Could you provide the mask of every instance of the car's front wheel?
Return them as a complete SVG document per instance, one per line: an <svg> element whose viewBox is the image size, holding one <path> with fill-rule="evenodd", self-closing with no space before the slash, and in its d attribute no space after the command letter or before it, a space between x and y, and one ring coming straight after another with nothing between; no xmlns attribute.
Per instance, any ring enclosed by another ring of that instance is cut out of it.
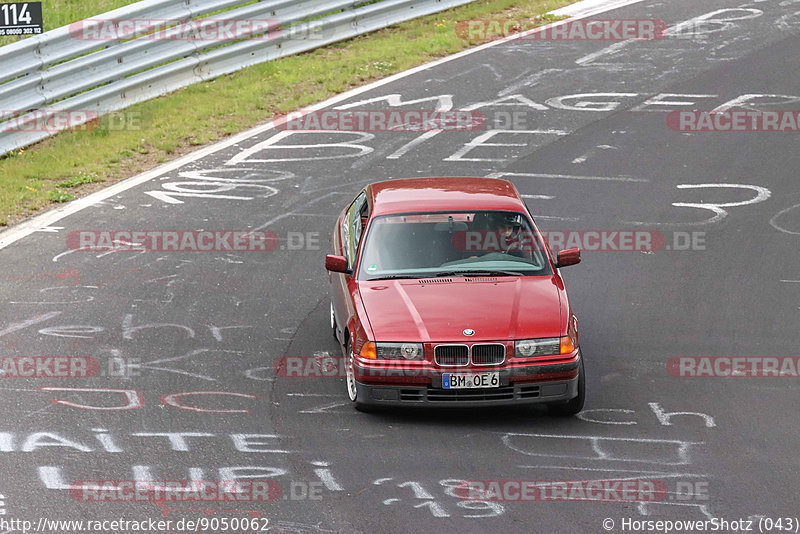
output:
<svg viewBox="0 0 800 534"><path fill-rule="evenodd" d="M548 404L547 406L550 412L559 416L574 416L584 409L585 397L585 374L584 370L583 357L581 356L579 367L578 382L578 395L572 399L568 401Z"/></svg>
<svg viewBox="0 0 800 534"><path fill-rule="evenodd" d="M338 340L337 329L337 325L336 323L334 310L332 302L330 304L330 321L332 334L334 338Z"/></svg>
<svg viewBox="0 0 800 534"><path fill-rule="evenodd" d="M346 383L348 396L355 409L364 412L369 411L369 407L358 401L358 391L356 385L354 367L354 356L349 338L346 342L345 351L346 363L345 361L346 377Z"/></svg>

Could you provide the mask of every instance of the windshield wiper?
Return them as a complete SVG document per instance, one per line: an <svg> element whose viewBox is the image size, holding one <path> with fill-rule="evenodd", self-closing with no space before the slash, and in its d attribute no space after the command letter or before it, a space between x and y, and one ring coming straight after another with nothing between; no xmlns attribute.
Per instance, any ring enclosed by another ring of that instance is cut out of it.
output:
<svg viewBox="0 0 800 534"><path fill-rule="evenodd" d="M439 272L435 274L436 277L457 276L524 276L524 274L520 272L504 270L465 270L461 271L455 271Z"/></svg>
<svg viewBox="0 0 800 534"><path fill-rule="evenodd" d="M367 281L389 280L390 279L416 279L421 278L417 275L388 275L383 277L371 278L367 279Z"/></svg>

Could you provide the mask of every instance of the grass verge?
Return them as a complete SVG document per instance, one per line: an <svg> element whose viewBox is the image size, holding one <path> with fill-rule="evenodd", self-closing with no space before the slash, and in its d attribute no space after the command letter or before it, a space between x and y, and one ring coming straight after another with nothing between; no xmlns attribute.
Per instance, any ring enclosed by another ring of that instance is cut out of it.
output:
<svg viewBox="0 0 800 534"><path fill-rule="evenodd" d="M375 32L301 54L258 65L208 82L197 84L101 118L94 129L65 132L0 159L0 226L12 224L58 203L68 201L233 134L269 120L276 115L299 109L342 92L481 43L465 41L456 30L456 22L474 19L537 19L541 23L550 19L541 17L547 12L569 4L575 0L480 0L471 4L406 22ZM127 2L105 0L110 4Z"/></svg>

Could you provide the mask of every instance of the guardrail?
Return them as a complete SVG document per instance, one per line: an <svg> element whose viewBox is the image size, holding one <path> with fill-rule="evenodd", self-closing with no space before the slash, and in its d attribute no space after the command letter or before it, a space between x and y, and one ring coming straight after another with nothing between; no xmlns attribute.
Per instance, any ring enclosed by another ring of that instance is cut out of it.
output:
<svg viewBox="0 0 800 534"><path fill-rule="evenodd" d="M31 144L65 129L192 84L214 78L249 66L307 50L389 26L396 23L469 3L475 0L264 0L254 3L242 0L145 0L71 25L52 30L0 48L0 155ZM216 33L215 39L169 38L169 32L179 31L178 21L201 36ZM69 120L56 120L57 115L72 111ZM233 28L219 27L223 20Z"/></svg>

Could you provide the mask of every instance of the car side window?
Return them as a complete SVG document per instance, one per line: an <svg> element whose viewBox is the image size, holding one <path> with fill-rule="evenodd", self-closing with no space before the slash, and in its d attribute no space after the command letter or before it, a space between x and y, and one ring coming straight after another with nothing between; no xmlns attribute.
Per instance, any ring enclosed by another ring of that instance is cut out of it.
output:
<svg viewBox="0 0 800 534"><path fill-rule="evenodd" d="M344 254L347 260L347 264L349 269L353 268L362 234L362 215L367 210L366 205L366 193L362 191L356 198L346 212L341 227L341 231Z"/></svg>

